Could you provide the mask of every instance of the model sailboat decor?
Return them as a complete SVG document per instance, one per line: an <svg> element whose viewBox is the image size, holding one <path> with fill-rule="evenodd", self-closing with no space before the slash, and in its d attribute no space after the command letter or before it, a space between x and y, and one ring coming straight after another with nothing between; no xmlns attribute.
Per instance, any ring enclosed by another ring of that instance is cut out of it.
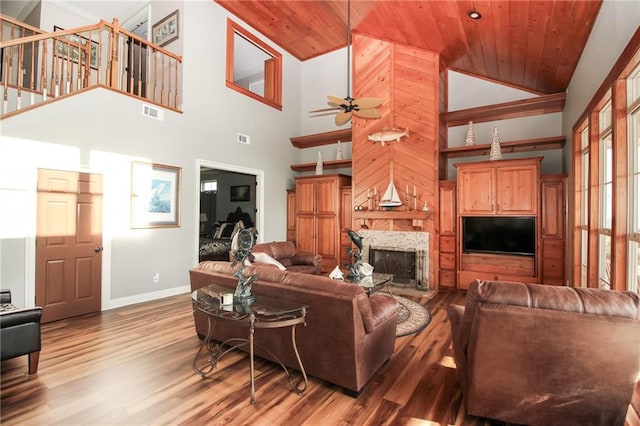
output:
<svg viewBox="0 0 640 426"><path fill-rule="evenodd" d="M392 180L391 180L378 205L383 208L390 208L399 206L403 204L401 200L398 192Z"/></svg>

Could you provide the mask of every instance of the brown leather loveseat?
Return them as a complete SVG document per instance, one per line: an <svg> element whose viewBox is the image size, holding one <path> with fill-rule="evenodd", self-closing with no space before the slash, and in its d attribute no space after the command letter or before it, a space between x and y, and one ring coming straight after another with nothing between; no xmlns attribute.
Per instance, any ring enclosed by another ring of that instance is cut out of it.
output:
<svg viewBox="0 0 640 426"><path fill-rule="evenodd" d="M311 274L321 274L321 264L322 258L320 254L304 253L298 252L294 243L290 241L281 241L277 242L262 243L254 245L252 249L252 253L265 253L279 262L289 271Z"/></svg>
<svg viewBox="0 0 640 426"><path fill-rule="evenodd" d="M451 322L454 353L458 378L461 384L467 413L511 423L533 425L623 425L633 392L640 374L640 302L637 293L506 282L475 280L468 289L466 307L450 305L448 315Z"/></svg>
<svg viewBox="0 0 640 426"><path fill-rule="evenodd" d="M363 387L391 356L394 350L397 316L400 308L398 302L389 295L380 293L368 297L363 288L353 284L332 280L327 277L280 270L274 267L252 265L244 268L245 277L259 272L261 277L253 283L252 290L255 294L308 304L306 326L297 326L296 331L296 341L305 370L308 374L340 386L351 395L359 393ZM269 350L289 368L299 369L291 343L291 331L287 329L261 329L255 332L256 354L264 358L274 361L273 357L261 348ZM206 261L189 270L192 291L211 284L227 287L232 291L237 285L237 279L233 275L230 262ZM232 337L247 337L247 325L225 320L224 324L215 324L213 338L218 341L224 341ZM195 328L199 336L207 335L207 317L198 311L194 311Z"/></svg>

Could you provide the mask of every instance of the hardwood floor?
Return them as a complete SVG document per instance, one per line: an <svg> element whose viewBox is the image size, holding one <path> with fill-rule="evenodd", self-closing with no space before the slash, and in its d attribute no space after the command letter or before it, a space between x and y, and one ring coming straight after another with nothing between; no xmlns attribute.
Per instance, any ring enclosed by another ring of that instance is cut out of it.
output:
<svg viewBox="0 0 640 426"><path fill-rule="evenodd" d="M288 386L284 373L278 365L264 361L256 361L256 405L251 407L249 400L247 355L235 350L222 359L217 372L204 379L193 373L192 361L200 343L194 332L189 294L43 325L43 346L38 374L30 378L27 374L27 356L2 362L1 381L0 422L4 425L115 425L190 425L245 424L268 425L372 425L393 424L490 425L495 423L465 415L456 379L446 308L452 303L464 304L464 294L454 292L439 292L430 299L414 294L410 298L428 306L432 314L432 323L419 333L397 339L393 356L356 399L347 396L337 387L310 376L308 390L301 396L295 395ZM627 425L639 425L637 406L629 411ZM640 399L638 390L633 403Z"/></svg>

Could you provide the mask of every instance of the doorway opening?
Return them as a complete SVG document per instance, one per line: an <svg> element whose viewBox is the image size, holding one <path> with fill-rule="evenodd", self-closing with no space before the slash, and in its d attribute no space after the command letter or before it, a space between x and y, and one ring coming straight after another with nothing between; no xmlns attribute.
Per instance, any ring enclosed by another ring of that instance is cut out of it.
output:
<svg viewBox="0 0 640 426"><path fill-rule="evenodd" d="M196 189L196 230L198 243L196 253L196 263L207 260L229 260L229 256L232 231L236 228L237 222L241 220L244 227L255 227L258 231L258 239L263 225L263 219L261 213L263 206L263 171L259 170L201 160L197 160L196 170L198 170Z"/></svg>

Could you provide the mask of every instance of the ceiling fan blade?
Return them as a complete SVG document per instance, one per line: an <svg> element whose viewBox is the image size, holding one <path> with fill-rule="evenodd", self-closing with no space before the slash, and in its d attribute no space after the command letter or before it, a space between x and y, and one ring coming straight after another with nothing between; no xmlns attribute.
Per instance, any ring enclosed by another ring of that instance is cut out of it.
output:
<svg viewBox="0 0 640 426"><path fill-rule="evenodd" d="M350 102L347 99L341 98L334 96L330 95L327 97L329 102L338 105L346 105Z"/></svg>
<svg viewBox="0 0 640 426"><path fill-rule="evenodd" d="M310 111L308 112L311 113L322 112L331 111L335 111L340 109L342 109L338 106L334 107L321 109L318 109Z"/></svg>
<svg viewBox="0 0 640 426"><path fill-rule="evenodd" d="M335 122L338 126L342 125L348 122L351 118L352 113L351 112L347 112L341 111L336 115Z"/></svg>
<svg viewBox="0 0 640 426"><path fill-rule="evenodd" d="M309 117L316 117L332 115L335 115L339 112L337 111L330 111L332 112L326 111L328 112L322 112L314 113Z"/></svg>
<svg viewBox="0 0 640 426"><path fill-rule="evenodd" d="M382 116L382 114L377 109L373 108L371 108L367 109L353 110L353 114L359 117L364 118L374 119L383 117Z"/></svg>
<svg viewBox="0 0 640 426"><path fill-rule="evenodd" d="M358 106L360 110L365 109L371 108L375 108L379 106L383 103L383 99L379 98L358 98L353 100L353 104Z"/></svg>

